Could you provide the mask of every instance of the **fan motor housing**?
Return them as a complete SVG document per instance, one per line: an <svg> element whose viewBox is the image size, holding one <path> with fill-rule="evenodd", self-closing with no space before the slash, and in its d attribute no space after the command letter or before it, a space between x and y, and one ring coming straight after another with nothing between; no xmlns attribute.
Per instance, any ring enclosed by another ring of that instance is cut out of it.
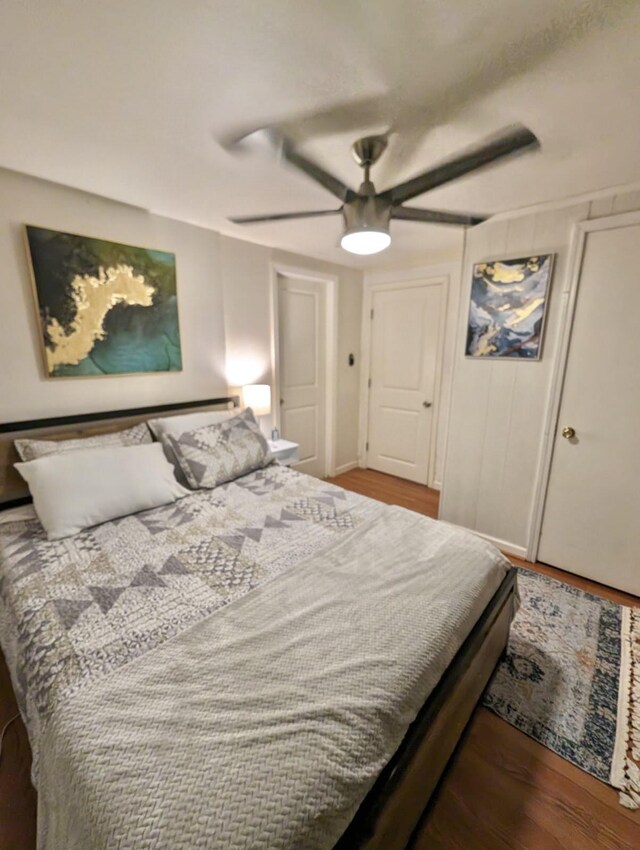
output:
<svg viewBox="0 0 640 850"><path fill-rule="evenodd" d="M345 203L342 210L345 226L347 232L365 229L380 231L388 231L391 211L390 205L373 194L360 194L350 202Z"/></svg>

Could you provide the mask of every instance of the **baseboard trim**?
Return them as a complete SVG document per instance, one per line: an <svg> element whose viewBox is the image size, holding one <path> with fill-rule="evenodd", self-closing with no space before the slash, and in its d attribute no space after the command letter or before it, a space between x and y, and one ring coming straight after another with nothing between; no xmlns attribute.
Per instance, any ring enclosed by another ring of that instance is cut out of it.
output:
<svg viewBox="0 0 640 850"><path fill-rule="evenodd" d="M505 553L513 555L522 559L526 560L527 551L526 547L517 545L508 541L502 540L472 529L465 528L465 530L489 542Z"/></svg>
<svg viewBox="0 0 640 850"><path fill-rule="evenodd" d="M335 476L345 473L353 469L358 468L359 464L357 460L336 467L335 472Z"/></svg>

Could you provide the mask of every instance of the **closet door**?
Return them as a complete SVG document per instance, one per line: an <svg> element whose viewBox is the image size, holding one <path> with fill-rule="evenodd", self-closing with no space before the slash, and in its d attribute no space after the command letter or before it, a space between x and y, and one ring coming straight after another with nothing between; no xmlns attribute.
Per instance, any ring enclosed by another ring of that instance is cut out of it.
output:
<svg viewBox="0 0 640 850"><path fill-rule="evenodd" d="M545 505L538 560L640 596L640 223L587 233L548 491Z"/></svg>

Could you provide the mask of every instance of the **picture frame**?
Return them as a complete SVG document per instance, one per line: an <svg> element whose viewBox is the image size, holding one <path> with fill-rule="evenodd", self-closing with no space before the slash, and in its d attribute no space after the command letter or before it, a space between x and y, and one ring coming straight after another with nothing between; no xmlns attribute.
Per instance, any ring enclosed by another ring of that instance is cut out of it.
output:
<svg viewBox="0 0 640 850"><path fill-rule="evenodd" d="M39 321L39 334L46 378L94 377L182 371L182 354L178 309L176 259L173 253L45 228L27 224L24 229L34 298Z"/></svg>
<svg viewBox="0 0 640 850"><path fill-rule="evenodd" d="M465 348L465 357L473 359L516 359L536 361L541 359L546 314L554 263L555 255L548 253L510 259L500 259L475 263L473 267Z"/></svg>

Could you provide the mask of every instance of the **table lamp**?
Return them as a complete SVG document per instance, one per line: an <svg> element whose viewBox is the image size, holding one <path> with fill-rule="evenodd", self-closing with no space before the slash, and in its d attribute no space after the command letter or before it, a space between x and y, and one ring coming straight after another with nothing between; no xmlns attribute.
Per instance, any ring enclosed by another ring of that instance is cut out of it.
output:
<svg viewBox="0 0 640 850"><path fill-rule="evenodd" d="M258 421L260 417L270 415L271 411L271 389L270 385L264 384L243 385L242 391L244 403L246 407L251 407Z"/></svg>

